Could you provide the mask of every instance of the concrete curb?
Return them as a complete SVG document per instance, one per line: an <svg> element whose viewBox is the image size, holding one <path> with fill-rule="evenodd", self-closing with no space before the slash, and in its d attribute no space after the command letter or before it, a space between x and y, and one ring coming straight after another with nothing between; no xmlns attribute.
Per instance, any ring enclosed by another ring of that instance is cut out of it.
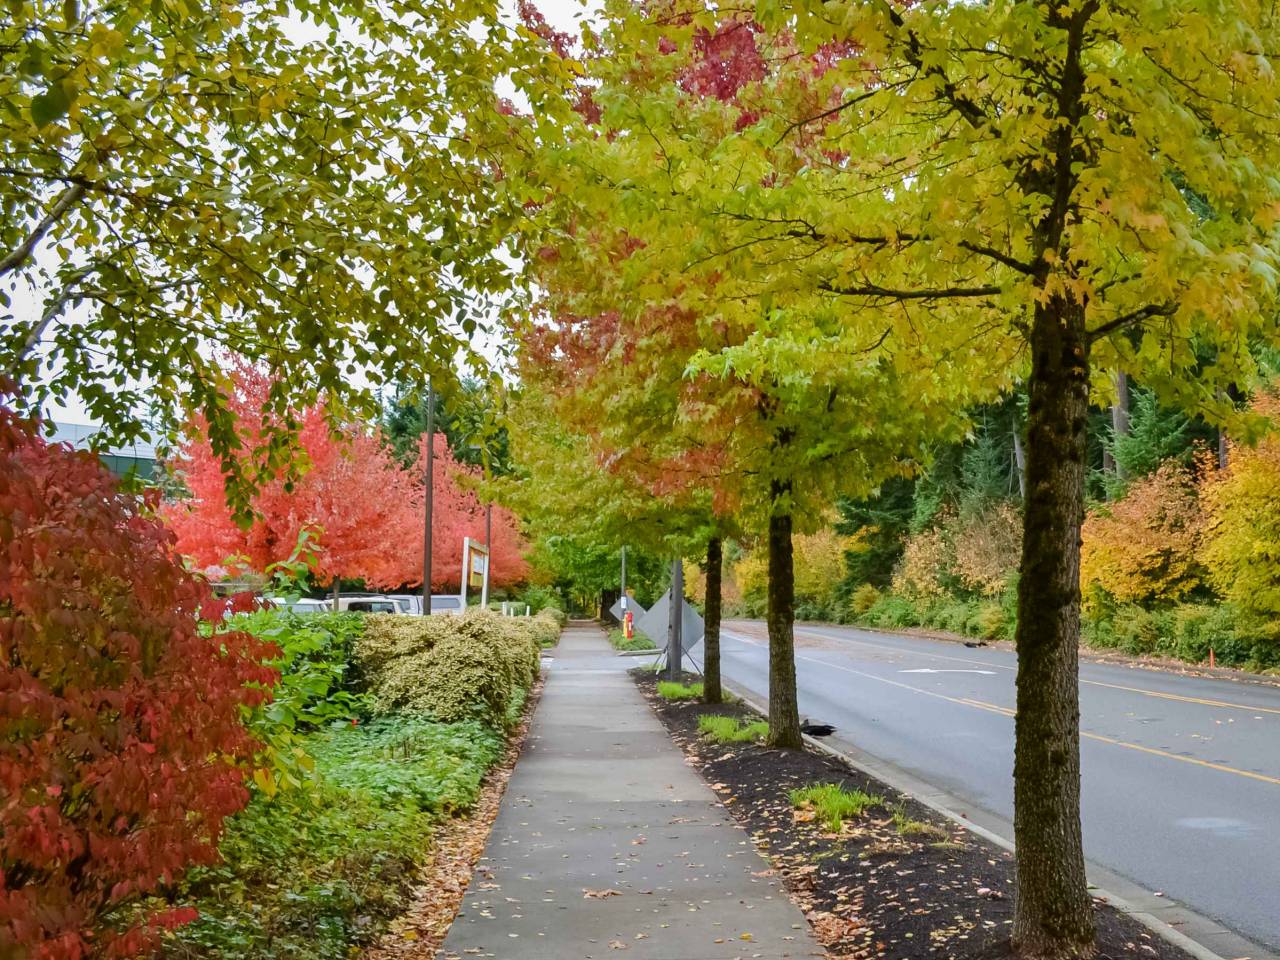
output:
<svg viewBox="0 0 1280 960"><path fill-rule="evenodd" d="M1092 894L1132 917L1165 941L1182 949L1198 960L1280 960L1280 956L1244 938L1211 919L1142 887L1099 865L1088 861L1087 869ZM806 735L803 740L812 748L842 761L857 770L914 799L972 833L1005 850L1013 852L1012 825L1001 818L981 811L961 812L972 806L889 763L859 752L855 755ZM724 688L761 715L768 716L768 707L738 685L721 681Z"/></svg>

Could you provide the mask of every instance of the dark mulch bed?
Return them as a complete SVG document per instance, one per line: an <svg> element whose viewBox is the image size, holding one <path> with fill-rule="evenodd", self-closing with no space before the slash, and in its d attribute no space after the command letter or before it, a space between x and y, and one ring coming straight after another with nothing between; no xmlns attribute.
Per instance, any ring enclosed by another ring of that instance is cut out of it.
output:
<svg viewBox="0 0 1280 960"><path fill-rule="evenodd" d="M637 668L632 675L671 734L783 878L793 898L805 912L830 956L854 958L985 960L1009 956L1008 941L1013 914L1014 866L1011 854L989 844L904 795L826 755L817 752L770 750L755 744L724 745L708 742L697 733L698 716L708 712L755 720L759 716L742 705L707 706L696 702L668 702L657 695L653 671ZM1130 958L1190 960L1188 955L1100 900L1095 900L1099 960ZM815 783L837 783L884 799L836 835L792 806L789 791ZM898 827L910 822L906 836Z"/></svg>

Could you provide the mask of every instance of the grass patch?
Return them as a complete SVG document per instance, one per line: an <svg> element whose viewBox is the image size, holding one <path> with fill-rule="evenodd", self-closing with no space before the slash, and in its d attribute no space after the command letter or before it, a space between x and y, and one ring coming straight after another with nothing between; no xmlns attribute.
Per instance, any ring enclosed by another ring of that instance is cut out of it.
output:
<svg viewBox="0 0 1280 960"><path fill-rule="evenodd" d="M882 799L859 790L848 791L836 784L814 784L790 791L790 799L795 808L813 810L816 818L831 832L839 832L845 821L861 816L868 808L883 804Z"/></svg>
<svg viewBox="0 0 1280 960"><path fill-rule="evenodd" d="M894 810L892 821L899 835L904 838L934 841L946 841L950 839L950 833L939 826L910 818L904 807L899 807Z"/></svg>
<svg viewBox="0 0 1280 960"><path fill-rule="evenodd" d="M698 719L698 729L705 737L713 742L724 744L750 742L762 742L768 735L769 728L767 721L759 721L740 723L735 717L705 714Z"/></svg>
<svg viewBox="0 0 1280 960"><path fill-rule="evenodd" d="M626 638L622 629L618 628L613 628L608 631L609 641L615 650L622 651L653 650L657 649L652 640L637 630L630 639Z"/></svg>
<svg viewBox="0 0 1280 960"><path fill-rule="evenodd" d="M670 681L659 681L657 685L658 694L665 699L674 701L687 700L700 700L704 694L704 687L702 683L696 683L688 684Z"/></svg>

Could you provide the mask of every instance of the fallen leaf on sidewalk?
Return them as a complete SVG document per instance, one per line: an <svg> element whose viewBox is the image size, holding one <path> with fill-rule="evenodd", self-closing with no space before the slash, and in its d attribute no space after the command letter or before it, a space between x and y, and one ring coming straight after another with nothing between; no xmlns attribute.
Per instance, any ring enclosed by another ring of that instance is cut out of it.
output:
<svg viewBox="0 0 1280 960"><path fill-rule="evenodd" d="M609 941L609 948L617 950L624 950L628 949L628 945L622 941L616 939Z"/></svg>
<svg viewBox="0 0 1280 960"><path fill-rule="evenodd" d="M584 899L603 899L614 896L621 896L621 892L611 888L598 890L584 889Z"/></svg>

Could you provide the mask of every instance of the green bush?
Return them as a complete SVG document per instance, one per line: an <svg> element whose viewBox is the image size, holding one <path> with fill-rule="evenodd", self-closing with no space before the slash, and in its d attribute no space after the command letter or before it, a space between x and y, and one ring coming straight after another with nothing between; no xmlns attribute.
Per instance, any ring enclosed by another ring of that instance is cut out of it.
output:
<svg viewBox="0 0 1280 960"><path fill-rule="evenodd" d="M1011 633L1010 624L1003 606L998 603L981 603L969 625L969 632L988 640L1000 639L1005 638Z"/></svg>
<svg viewBox="0 0 1280 960"><path fill-rule="evenodd" d="M511 706L520 691L527 689L537 677L540 664L540 637L550 635L551 618L511 618L476 610L463 616L399 617L400 622L368 631L355 650L374 698L375 709L382 714L400 711L425 714L445 723L477 718L498 729L512 722Z"/></svg>
<svg viewBox="0 0 1280 960"><path fill-rule="evenodd" d="M915 602L905 597L894 595L884 595L867 610L863 620L870 625L890 628L922 625L922 615Z"/></svg>
<svg viewBox="0 0 1280 960"><path fill-rule="evenodd" d="M855 618L862 618L882 599L882 592L875 586L865 582L853 592L848 602L849 610Z"/></svg>
<svg viewBox="0 0 1280 960"><path fill-rule="evenodd" d="M539 586L535 585L527 588L518 599L523 602L529 604L531 612L536 614L545 609L552 608L563 618L565 605L564 599L556 589L546 586Z"/></svg>
<svg viewBox="0 0 1280 960"><path fill-rule="evenodd" d="M609 640L614 649L621 651L656 650L654 643L648 636L637 630L630 639L626 638L621 628L613 628L608 631Z"/></svg>
<svg viewBox="0 0 1280 960"><path fill-rule="evenodd" d="M247 809L230 821L220 847L223 863L190 872L179 892L180 901L197 907L199 919L173 933L162 953L171 958L216 958L341 960L375 937L385 921L402 912L418 870L430 849L429 834L436 817L471 807L477 797L484 772L501 756L502 740L493 730L478 723L440 724L413 717L396 717L354 726L348 723L308 736L304 742L316 761L317 780L309 789L283 792L271 799L260 792Z"/></svg>
<svg viewBox="0 0 1280 960"><path fill-rule="evenodd" d="M534 612L542 616L548 617L554 621L558 628L562 629L567 624L568 618L567 614L559 606L548 606Z"/></svg>

